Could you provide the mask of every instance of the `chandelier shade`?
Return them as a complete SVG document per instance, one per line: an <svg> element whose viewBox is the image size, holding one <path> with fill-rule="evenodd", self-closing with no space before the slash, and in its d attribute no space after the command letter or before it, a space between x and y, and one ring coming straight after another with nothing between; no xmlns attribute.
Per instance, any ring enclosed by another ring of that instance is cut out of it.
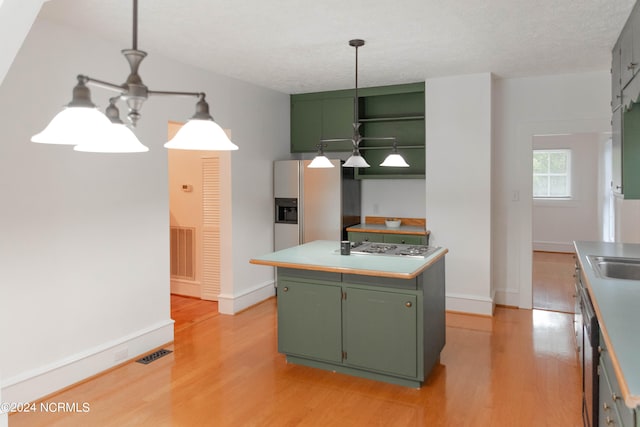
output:
<svg viewBox="0 0 640 427"><path fill-rule="evenodd" d="M93 140L78 144L73 148L75 151L101 153L136 153L149 151L149 148L143 145L128 126L122 123L110 123L108 128L106 129L105 138L94 138Z"/></svg>
<svg viewBox="0 0 640 427"><path fill-rule="evenodd" d="M45 129L31 138L32 142L47 144L76 145L90 141L96 138L104 138L106 131L111 124L108 118L95 107L80 107L68 106L57 114L45 128Z"/></svg>
<svg viewBox="0 0 640 427"><path fill-rule="evenodd" d="M219 125L212 120L204 119L191 119L184 125L179 130L171 140L164 144L164 147L171 149L196 150L229 151L238 150L238 146L231 142L226 133Z"/></svg>

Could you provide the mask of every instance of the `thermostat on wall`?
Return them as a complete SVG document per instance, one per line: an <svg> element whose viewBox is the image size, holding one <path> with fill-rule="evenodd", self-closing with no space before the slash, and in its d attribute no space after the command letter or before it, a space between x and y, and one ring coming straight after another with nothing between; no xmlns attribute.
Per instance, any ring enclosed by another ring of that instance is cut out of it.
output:
<svg viewBox="0 0 640 427"><path fill-rule="evenodd" d="M187 192L191 192L193 188L193 186L188 184L183 184L182 187L182 191Z"/></svg>

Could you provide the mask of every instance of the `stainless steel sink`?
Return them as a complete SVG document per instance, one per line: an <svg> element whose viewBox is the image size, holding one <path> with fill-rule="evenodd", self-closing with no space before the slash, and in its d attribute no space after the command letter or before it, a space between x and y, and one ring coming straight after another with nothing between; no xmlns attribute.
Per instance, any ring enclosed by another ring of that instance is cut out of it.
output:
<svg viewBox="0 0 640 427"><path fill-rule="evenodd" d="M587 257L596 275L601 278L609 279L640 280L640 259L636 258L631 258L604 256L590 256Z"/></svg>

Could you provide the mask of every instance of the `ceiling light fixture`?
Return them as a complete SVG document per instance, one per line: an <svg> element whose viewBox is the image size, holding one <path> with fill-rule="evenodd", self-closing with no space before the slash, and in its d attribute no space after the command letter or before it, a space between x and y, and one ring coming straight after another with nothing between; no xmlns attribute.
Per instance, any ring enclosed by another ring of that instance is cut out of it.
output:
<svg viewBox="0 0 640 427"><path fill-rule="evenodd" d="M83 75L77 75L78 84L73 89L72 100L63 111L57 114L43 131L33 136L30 141L40 143L75 145L74 150L78 151L108 153L148 152L148 148L141 143L132 131L141 117L140 110L145 101L152 95L197 97L196 113L177 133L170 141L163 145L167 148L191 150L237 150L238 146L231 142L224 131L213 119L209 112L209 107L205 100L205 94L200 92L151 91L144 85L138 71L141 62L148 53L137 49L137 28L138 0L133 0L133 17L132 48L121 50L130 66L130 73L125 83L119 85L99 80ZM106 116L98 110L91 100L88 84L120 93L111 99L106 111ZM127 103L129 124L125 125L120 118L116 104L119 99Z"/></svg>
<svg viewBox="0 0 640 427"><path fill-rule="evenodd" d="M360 149L379 149L385 147L360 147L360 143L364 140L389 140L393 141L393 152L379 165L385 167L407 167L409 166L397 151L396 142L396 137L363 137L360 133L360 126L358 110L359 101L358 94L358 48L364 46L365 41L361 39L353 39L349 41L349 45L355 48L355 83L354 106L354 111L353 134L352 138L323 139L321 140L319 152L308 167L313 167L320 168L324 167L328 168L330 163L324 154L322 148L322 143L328 143L352 141L352 155L344 162L343 167L352 167L365 168L370 166L360 153ZM326 161L319 159L319 157L323 157ZM395 157L390 160L391 155Z"/></svg>
<svg viewBox="0 0 640 427"><path fill-rule="evenodd" d="M317 154L307 167L310 168L333 168L334 166L328 158L324 155L323 146L326 146L326 144L320 143L318 146L318 152Z"/></svg>

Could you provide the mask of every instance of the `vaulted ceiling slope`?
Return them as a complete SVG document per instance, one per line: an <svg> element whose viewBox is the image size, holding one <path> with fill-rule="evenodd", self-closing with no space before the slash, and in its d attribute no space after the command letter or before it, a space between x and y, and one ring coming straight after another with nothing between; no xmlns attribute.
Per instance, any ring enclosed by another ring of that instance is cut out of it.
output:
<svg viewBox="0 0 640 427"><path fill-rule="evenodd" d="M490 72L502 78L569 73L609 69L611 49L634 4L634 0L352 0L244 0L232 1L210 0L139 0L139 49L285 93L298 93L349 88L354 84L354 53L347 40L362 37L367 44L359 50L359 86L364 87L418 81L433 77ZM130 0L52 0L45 3L39 17L74 27L116 42L124 48L131 48L132 4Z"/></svg>

